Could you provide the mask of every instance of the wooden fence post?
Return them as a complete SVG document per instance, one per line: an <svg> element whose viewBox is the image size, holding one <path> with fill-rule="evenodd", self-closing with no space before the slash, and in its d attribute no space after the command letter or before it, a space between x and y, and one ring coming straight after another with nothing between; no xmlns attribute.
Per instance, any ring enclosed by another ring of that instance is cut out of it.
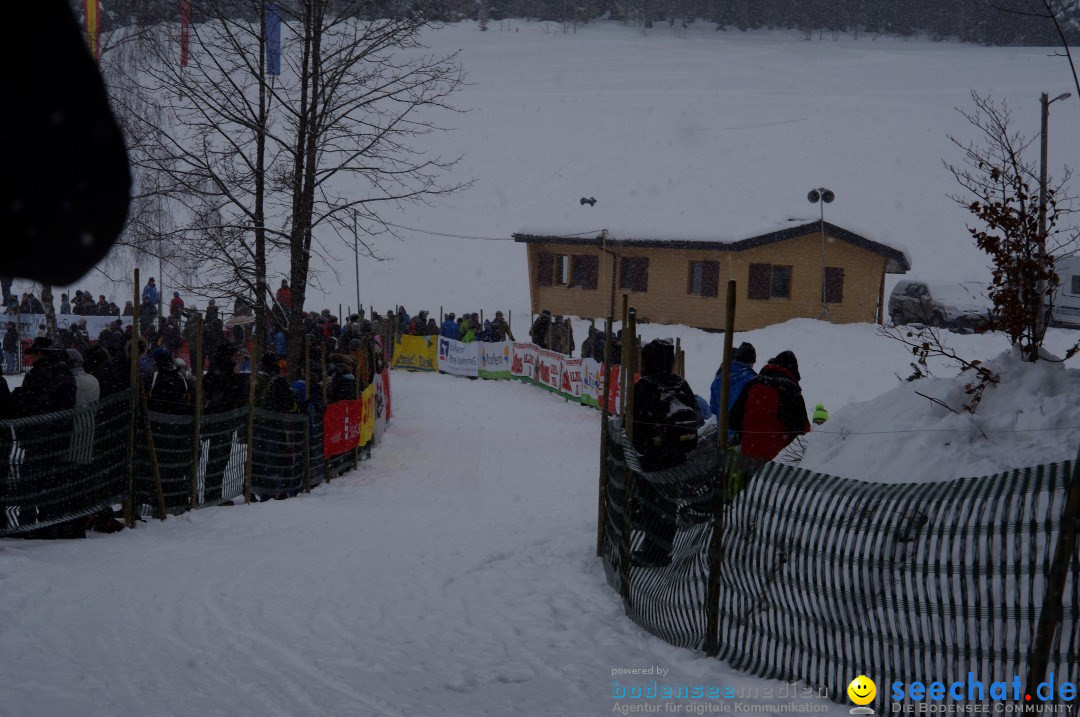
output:
<svg viewBox="0 0 1080 717"><path fill-rule="evenodd" d="M246 431L247 443L247 448L245 464L244 495L245 505L251 502L254 445L253 436L255 409L256 387L257 373L255 356L249 356L249 363L250 369L248 383L248 411ZM253 346L253 353L257 353Z"/></svg>
<svg viewBox="0 0 1080 717"><path fill-rule="evenodd" d="M190 509L195 509L198 503L198 477L201 454L201 424L203 401L202 389L203 369L203 325L201 315L197 314L192 318L195 322L193 369L194 382L193 429L193 442Z"/></svg>
<svg viewBox="0 0 1080 717"><path fill-rule="evenodd" d="M722 536L724 513L728 499L729 473L730 468L727 451L729 417L728 406L730 391L730 373L734 328L736 293L736 282L732 278L728 283L725 310L725 328L718 430L717 443L718 471L713 509L713 530L709 547L709 568L706 603L706 655L714 658L719 650L719 622L720 576L722 560Z"/></svg>
<svg viewBox="0 0 1080 717"><path fill-rule="evenodd" d="M1080 451L1079 449L1074 464L1056 543L1054 557L1047 580L1046 592L1029 659L1029 669L1026 685L1028 690L1033 690L1044 681L1055 634L1060 626L1063 610L1063 594L1070 567L1073 560L1077 539L1077 520L1080 515Z"/></svg>
<svg viewBox="0 0 1080 717"><path fill-rule="evenodd" d="M137 267L134 271L134 314L132 318L132 330L130 339L127 344L129 350L130 372L129 377L130 387L132 391L130 402L128 466L128 496L124 506L125 525L129 528L135 528L135 485L134 472L136 433L136 424L138 408L138 375L137 371L138 351L140 295L139 290L139 271Z"/></svg>
<svg viewBox="0 0 1080 717"><path fill-rule="evenodd" d="M310 334L304 334L304 357L303 374L305 384L303 412L305 416L304 443L305 467L305 492L310 493L312 476L311 461L311 423L312 419L310 407Z"/></svg>
<svg viewBox="0 0 1080 717"><path fill-rule="evenodd" d="M322 402L324 413L328 404L327 360L327 342L324 338L321 342L321 372L320 381L322 397ZM331 480L329 468L329 458L324 451L323 462L323 474L324 482L328 484Z"/></svg>
<svg viewBox="0 0 1080 717"><path fill-rule="evenodd" d="M603 552L605 539L607 486L608 476L606 463L608 454L608 437L609 403L611 390L610 373L609 369L611 357L613 317L609 315L606 321L605 342L601 372L604 383L602 406L600 469L598 499L598 522L596 556L601 556Z"/></svg>

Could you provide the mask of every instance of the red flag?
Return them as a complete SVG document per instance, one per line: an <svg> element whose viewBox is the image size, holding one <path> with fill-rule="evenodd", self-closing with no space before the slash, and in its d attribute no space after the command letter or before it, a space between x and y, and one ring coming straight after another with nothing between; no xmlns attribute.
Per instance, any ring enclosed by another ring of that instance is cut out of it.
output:
<svg viewBox="0 0 1080 717"><path fill-rule="evenodd" d="M189 37L190 15L190 0L181 0L181 6L180 10L181 14L181 32L180 37L181 53L180 64L183 68L188 64L189 52Z"/></svg>
<svg viewBox="0 0 1080 717"><path fill-rule="evenodd" d="M85 0L86 26L89 49L95 61L99 60L100 55L99 36L99 25L97 0Z"/></svg>

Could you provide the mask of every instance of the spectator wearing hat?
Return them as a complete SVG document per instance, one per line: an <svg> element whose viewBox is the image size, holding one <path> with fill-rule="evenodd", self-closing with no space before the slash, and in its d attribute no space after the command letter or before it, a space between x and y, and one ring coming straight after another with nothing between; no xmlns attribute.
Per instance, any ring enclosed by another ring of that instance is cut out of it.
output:
<svg viewBox="0 0 1080 717"><path fill-rule="evenodd" d="M15 389L12 396L15 417L24 417L74 408L76 400L76 384L70 368L67 363L63 351L53 345L53 341L45 337L40 337L35 339L28 352L32 366L24 379L23 384Z"/></svg>
<svg viewBox="0 0 1080 717"><path fill-rule="evenodd" d="M275 299L278 305L281 306L284 311L288 312L291 308L291 292L287 280L282 279L281 285L275 295Z"/></svg>
<svg viewBox="0 0 1080 717"><path fill-rule="evenodd" d="M80 351L74 348L68 348L66 352L66 360L71 372L76 387L75 402L74 408L78 408L98 400L100 396L100 385L96 378L85 371L83 357Z"/></svg>
<svg viewBox="0 0 1080 717"><path fill-rule="evenodd" d="M743 455L770 461L795 438L810 431L810 424L799 382L801 378L796 357L791 350L782 352L767 362L758 375L747 384L731 410L731 428L741 440L741 451Z"/></svg>
<svg viewBox="0 0 1080 717"><path fill-rule="evenodd" d="M158 289L155 283L154 277L150 277L143 289L141 295L141 303L156 306L158 304L159 296Z"/></svg>
<svg viewBox="0 0 1080 717"><path fill-rule="evenodd" d="M180 318L185 307L185 304L178 291L173 291L173 297L170 302L170 318L175 319Z"/></svg>
<svg viewBox="0 0 1080 717"><path fill-rule="evenodd" d="M5 360L4 373L8 375L16 374L18 367L18 356L19 338L16 323L8 321L2 344Z"/></svg>
<svg viewBox="0 0 1080 717"><path fill-rule="evenodd" d="M514 337L508 323L503 317L502 311L496 311L495 318L491 321L492 340L497 342L506 340L515 341Z"/></svg>
<svg viewBox="0 0 1080 717"><path fill-rule="evenodd" d="M67 293L61 293L60 314L66 315L71 313L71 305Z"/></svg>
<svg viewBox="0 0 1080 717"><path fill-rule="evenodd" d="M756 362L756 351L753 345L747 342L742 342L734 352L732 356L728 402L729 415L734 404L743 389L757 374L753 369ZM709 405L711 414L719 419L723 365L721 364L716 373L710 388L710 398Z"/></svg>
<svg viewBox="0 0 1080 717"><path fill-rule="evenodd" d="M100 395L99 380L84 370L83 356L77 349L69 348L66 352L66 360L75 383L75 405L76 411L69 452L69 458L73 464L84 465L91 463L93 456L95 425L95 414L93 410L79 410L97 401Z"/></svg>
<svg viewBox="0 0 1080 717"><path fill-rule="evenodd" d="M456 319L455 314L451 312L445 316L441 329L441 336L458 341L459 335L459 328Z"/></svg>

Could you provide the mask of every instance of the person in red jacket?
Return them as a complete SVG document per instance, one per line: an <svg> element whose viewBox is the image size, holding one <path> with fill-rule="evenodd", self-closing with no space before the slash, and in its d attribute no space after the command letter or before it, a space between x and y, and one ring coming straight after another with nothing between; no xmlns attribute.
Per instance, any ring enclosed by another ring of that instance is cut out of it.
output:
<svg viewBox="0 0 1080 717"><path fill-rule="evenodd" d="M801 378L796 357L792 351L787 350L770 359L755 378L746 384L731 410L731 429L741 443L741 453L746 456L770 461L795 438L810 431L810 425L799 382Z"/></svg>
<svg viewBox="0 0 1080 717"><path fill-rule="evenodd" d="M283 279L275 297L277 304L281 306L284 311L288 311L291 307L291 292L287 280Z"/></svg>

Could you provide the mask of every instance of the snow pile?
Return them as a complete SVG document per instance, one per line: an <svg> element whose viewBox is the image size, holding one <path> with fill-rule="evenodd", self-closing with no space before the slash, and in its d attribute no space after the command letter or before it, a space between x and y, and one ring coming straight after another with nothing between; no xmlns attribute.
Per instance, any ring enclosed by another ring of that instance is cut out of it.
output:
<svg viewBox="0 0 1080 717"><path fill-rule="evenodd" d="M828 422L810 434L801 468L875 482L939 481L966 476L988 475L1010 469L1073 459L1080 439L1080 370L1067 368L1059 362L1043 361L1034 364L1021 361L1016 351L1006 351L984 365L1000 377L1000 383L988 385L974 415L961 408L971 400L964 388L976 379L972 370L951 378L930 378L906 383L871 400L853 404L833 413Z"/></svg>

